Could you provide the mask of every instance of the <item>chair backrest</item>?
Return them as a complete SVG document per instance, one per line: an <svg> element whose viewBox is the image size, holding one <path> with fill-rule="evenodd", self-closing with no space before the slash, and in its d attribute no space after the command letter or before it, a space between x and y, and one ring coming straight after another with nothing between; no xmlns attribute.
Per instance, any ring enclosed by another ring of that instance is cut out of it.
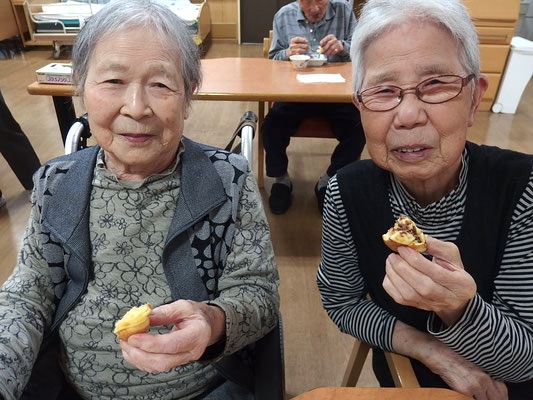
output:
<svg viewBox="0 0 533 400"><path fill-rule="evenodd" d="M269 31L269 36L264 38L263 39L263 56L264 58L268 58L269 54L269 50L272 42L273 33L273 29Z"/></svg>

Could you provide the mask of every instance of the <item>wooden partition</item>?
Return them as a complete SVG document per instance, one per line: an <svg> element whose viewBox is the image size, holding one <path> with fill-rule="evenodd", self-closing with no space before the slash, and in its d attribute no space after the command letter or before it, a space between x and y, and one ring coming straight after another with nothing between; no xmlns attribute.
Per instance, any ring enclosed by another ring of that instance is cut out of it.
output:
<svg viewBox="0 0 533 400"><path fill-rule="evenodd" d="M211 34L213 40L227 40L237 42L239 33L238 30L238 13L239 0L207 0L209 4L211 13Z"/></svg>
<svg viewBox="0 0 533 400"><path fill-rule="evenodd" d="M0 41L10 38L19 34L18 29L11 5L10 0L0 0Z"/></svg>

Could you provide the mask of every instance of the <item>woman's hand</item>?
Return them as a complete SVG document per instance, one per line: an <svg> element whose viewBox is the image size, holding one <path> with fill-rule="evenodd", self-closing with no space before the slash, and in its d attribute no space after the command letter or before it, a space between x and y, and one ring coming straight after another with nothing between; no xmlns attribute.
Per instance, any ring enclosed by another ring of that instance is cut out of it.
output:
<svg viewBox="0 0 533 400"><path fill-rule="evenodd" d="M394 327L392 346L395 352L417 359L433 372L442 378L451 389L478 400L508 400L507 387L503 382L494 380L483 370L457 353L434 337L402 322L397 320Z"/></svg>
<svg viewBox="0 0 533 400"><path fill-rule="evenodd" d="M477 400L508 400L507 386L502 382L494 380L486 373L474 364L455 354L456 359L450 358L441 358L438 368L434 368L433 372L437 373L452 389L458 392L474 398Z"/></svg>
<svg viewBox="0 0 533 400"><path fill-rule="evenodd" d="M155 373L167 371L175 367L199 359L207 347L215 343L225 336L225 313L221 308L203 303L185 300L179 300L170 304L164 305L153 309L150 318L150 326L173 325L171 332L164 334L153 334L145 333L132 335L127 341L119 341L125 360L143 371Z"/></svg>
<svg viewBox="0 0 533 400"><path fill-rule="evenodd" d="M421 254L409 248L403 246L398 249L398 254L394 253L389 256L386 261L386 274L383 284L384 289L397 303L435 312L447 326L453 325L462 315L469 301L475 296L477 289L475 281L464 269L458 248L455 244L428 237L427 242L427 253L433 256L433 260L428 260Z"/></svg>

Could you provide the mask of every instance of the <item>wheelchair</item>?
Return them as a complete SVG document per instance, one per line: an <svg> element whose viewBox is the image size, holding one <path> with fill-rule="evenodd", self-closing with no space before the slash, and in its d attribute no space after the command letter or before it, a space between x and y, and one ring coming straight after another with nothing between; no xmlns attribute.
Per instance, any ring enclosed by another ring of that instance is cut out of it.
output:
<svg viewBox="0 0 533 400"><path fill-rule="evenodd" d="M248 161L251 167L253 164L253 141L255 134L258 119L256 114L251 111L247 111L243 115L230 140L224 149L236 153L241 153ZM69 154L87 147L87 142L91 135L87 114L85 112L81 117L77 118L68 131L65 141L65 154Z"/></svg>

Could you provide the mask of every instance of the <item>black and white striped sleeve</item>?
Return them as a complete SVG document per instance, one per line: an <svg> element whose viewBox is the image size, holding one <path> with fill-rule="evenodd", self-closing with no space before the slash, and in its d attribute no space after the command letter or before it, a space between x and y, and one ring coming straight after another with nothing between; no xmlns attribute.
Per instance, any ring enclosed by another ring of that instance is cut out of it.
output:
<svg viewBox="0 0 533 400"><path fill-rule="evenodd" d="M330 317L340 330L373 345L392 352L392 336L395 318L371 301L365 298L367 291L358 267L358 258L339 191L337 180L334 176L329 183L325 201L323 220L322 239L322 256L317 275L317 281L324 307Z"/></svg>

